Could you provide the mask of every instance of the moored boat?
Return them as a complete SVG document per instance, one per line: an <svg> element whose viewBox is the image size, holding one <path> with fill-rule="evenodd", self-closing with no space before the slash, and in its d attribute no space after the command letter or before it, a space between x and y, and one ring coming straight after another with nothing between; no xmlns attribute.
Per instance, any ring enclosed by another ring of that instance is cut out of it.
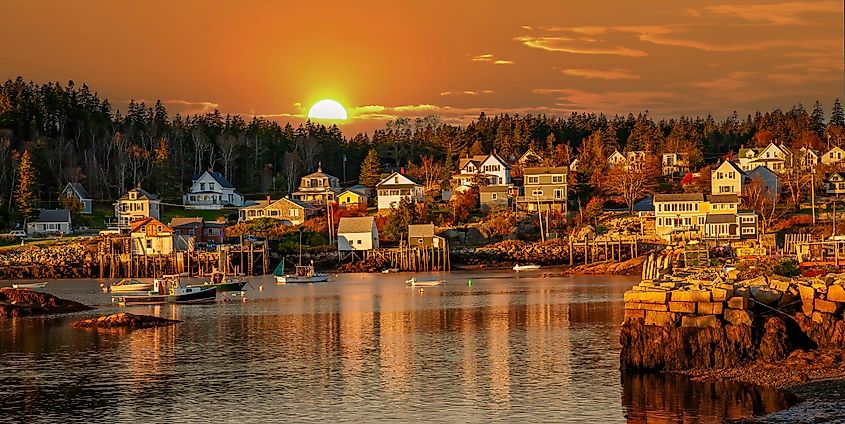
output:
<svg viewBox="0 0 845 424"><path fill-rule="evenodd" d="M207 281L200 285L193 285L188 287L200 287L205 288L214 287L218 292L241 291L247 282L246 280L231 276L226 276L223 272L216 271L212 273L211 281Z"/></svg>
<svg viewBox="0 0 845 424"><path fill-rule="evenodd" d="M418 280L414 277L406 280L406 284L410 286L417 287L427 287L438 286L444 284L446 280L424 280L422 281Z"/></svg>
<svg viewBox="0 0 845 424"><path fill-rule="evenodd" d="M108 291L113 292L142 292L152 290L153 287L153 283L145 283L129 278L124 278L116 283L109 286L107 286Z"/></svg>
<svg viewBox="0 0 845 424"><path fill-rule="evenodd" d="M44 281L46 282L28 283L23 283L13 284L12 287L16 289L24 289L43 288L47 286L48 282Z"/></svg>
<svg viewBox="0 0 845 424"><path fill-rule="evenodd" d="M518 264L513 267L513 270L518 272L523 271L527 271L536 270L540 269L540 265L533 264L523 265L518 265Z"/></svg>
<svg viewBox="0 0 845 424"><path fill-rule="evenodd" d="M304 266L296 266L294 274L284 274L284 266L281 267L281 273L274 276L278 284L299 283L306 283L327 282L330 275L316 272L313 265L306 265Z"/></svg>
<svg viewBox="0 0 845 424"><path fill-rule="evenodd" d="M173 275L165 275L160 278L155 279L153 285L153 290L145 294L127 294L113 297L121 306L138 305L149 305L169 303L181 304L200 303L211 303L215 301L217 290L215 287L189 286L182 286L178 273Z"/></svg>

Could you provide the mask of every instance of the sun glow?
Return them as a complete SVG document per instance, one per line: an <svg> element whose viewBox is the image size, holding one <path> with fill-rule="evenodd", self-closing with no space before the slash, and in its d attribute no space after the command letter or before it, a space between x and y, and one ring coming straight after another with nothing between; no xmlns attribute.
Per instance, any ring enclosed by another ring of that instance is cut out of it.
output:
<svg viewBox="0 0 845 424"><path fill-rule="evenodd" d="M343 120L347 119L347 113L343 106L337 101L329 99L320 100L311 107L308 113L308 117L314 119Z"/></svg>

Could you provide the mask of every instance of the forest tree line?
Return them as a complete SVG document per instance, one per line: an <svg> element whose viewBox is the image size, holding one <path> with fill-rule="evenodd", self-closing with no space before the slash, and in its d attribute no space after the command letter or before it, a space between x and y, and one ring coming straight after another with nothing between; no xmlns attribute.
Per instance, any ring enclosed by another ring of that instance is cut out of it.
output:
<svg viewBox="0 0 845 424"><path fill-rule="evenodd" d="M712 161L744 146L763 146L772 141L824 149L828 143L839 145L845 141L845 117L838 98L827 113L818 101L809 111L799 104L788 110L759 111L741 118L736 112L721 121L709 116L654 120L647 112L613 117L595 113L573 113L567 116L505 114L491 117L484 114L465 126L447 125L434 116L394 119L371 134L363 133L346 138L338 127L308 122L296 126L258 117L247 118L215 112L191 116L171 115L159 100L151 105L132 101L123 112L85 85L29 82L19 77L0 85L0 217L14 217L14 183L22 152L30 151L35 179L33 196L36 207L56 206L57 196L67 182L82 182L95 201L113 201L137 183L168 201L179 203L181 194L190 186L192 174L211 168L224 174L247 198L283 194L295 190L301 176L314 171L320 162L324 171L353 183L357 181L363 159L374 149L382 166L403 167L431 185L446 185L461 156L496 152L504 158L517 158L530 147L542 155L550 165L563 165L578 156L581 160L580 177L589 182L592 173L601 171L605 158L615 150L675 151L687 153L697 166Z"/></svg>

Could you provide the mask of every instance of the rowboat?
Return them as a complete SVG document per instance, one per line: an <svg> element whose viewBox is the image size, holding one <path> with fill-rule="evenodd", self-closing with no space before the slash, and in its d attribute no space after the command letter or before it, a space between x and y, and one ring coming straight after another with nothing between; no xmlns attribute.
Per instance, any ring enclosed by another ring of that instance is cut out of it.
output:
<svg viewBox="0 0 845 424"><path fill-rule="evenodd" d="M47 286L48 282L44 281L46 282L30 283L25 283L13 284L12 287L16 289L24 289L43 288Z"/></svg>
<svg viewBox="0 0 845 424"><path fill-rule="evenodd" d="M447 281L443 280L429 280L419 281L414 277L406 280L406 284L410 286L417 287L429 287L442 285Z"/></svg>
<svg viewBox="0 0 845 424"><path fill-rule="evenodd" d="M234 277L227 276L221 272L216 271L212 273L211 281L207 281L200 285L193 285L188 287L196 287L207 288L214 287L218 292L241 291L244 286L246 285L247 281Z"/></svg>
<svg viewBox="0 0 845 424"><path fill-rule="evenodd" d="M528 271L537 270L541 268L541 265L530 264L528 265L514 265L513 270L518 272L523 271Z"/></svg>
<svg viewBox="0 0 845 424"><path fill-rule="evenodd" d="M128 278L125 278L114 284L107 286L108 291L113 292L139 292L148 291L153 288L153 284L140 282L140 281Z"/></svg>
<svg viewBox="0 0 845 424"><path fill-rule="evenodd" d="M217 291L215 287L190 286L182 286L177 273L173 275L165 275L160 278L155 279L153 283L153 290L145 294L129 294L113 297L121 306L140 305L152 305L170 303L181 304L204 303L211 303L215 301Z"/></svg>

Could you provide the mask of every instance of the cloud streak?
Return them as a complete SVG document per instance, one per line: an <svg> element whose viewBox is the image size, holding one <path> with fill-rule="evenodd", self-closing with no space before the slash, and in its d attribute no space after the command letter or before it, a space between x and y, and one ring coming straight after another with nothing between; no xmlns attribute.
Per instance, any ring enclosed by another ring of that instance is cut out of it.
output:
<svg viewBox="0 0 845 424"><path fill-rule="evenodd" d="M641 77L629 70L623 69L561 69L560 72L565 75L589 79L615 80L632 79L638 79Z"/></svg>

